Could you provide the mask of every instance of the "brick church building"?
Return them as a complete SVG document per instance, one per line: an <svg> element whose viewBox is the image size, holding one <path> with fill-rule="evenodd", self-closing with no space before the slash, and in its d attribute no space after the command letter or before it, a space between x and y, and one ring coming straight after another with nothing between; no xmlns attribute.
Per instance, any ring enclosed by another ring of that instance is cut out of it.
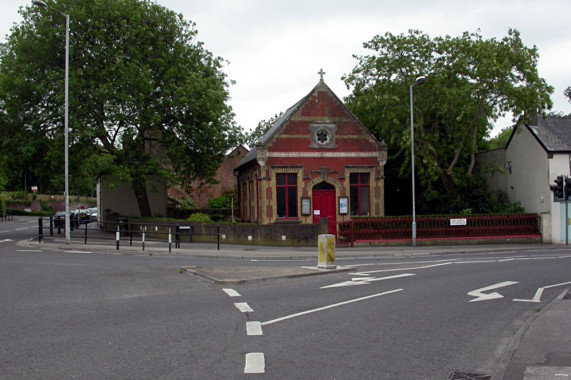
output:
<svg viewBox="0 0 571 380"><path fill-rule="evenodd" d="M238 178L239 211L242 221L264 224L283 223L317 223L322 218L329 219L329 232L335 234L338 222L348 220L354 216L384 216L384 168L387 158L387 145L383 142L379 142L357 119L323 81L323 71L319 71L322 78L312 91L284 113L243 159L234 170Z"/></svg>

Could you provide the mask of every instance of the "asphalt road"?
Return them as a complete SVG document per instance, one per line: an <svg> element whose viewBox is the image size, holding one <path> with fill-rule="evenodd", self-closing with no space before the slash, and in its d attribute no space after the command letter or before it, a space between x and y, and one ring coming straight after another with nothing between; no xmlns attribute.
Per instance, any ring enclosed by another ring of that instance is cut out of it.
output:
<svg viewBox="0 0 571 380"><path fill-rule="evenodd" d="M354 271L234 286L216 285L200 277L180 272L181 267L193 265L243 266L248 265L305 266L316 265L306 259L269 262L252 262L246 259L216 260L177 255L119 254L114 252L78 253L72 250L30 249L15 243L36 234L34 220L27 223L0 223L0 333L0 378L43 379L81 378L98 379L124 378L143 379L232 379L246 377L292 379L448 379L453 372L493 375L500 373L511 341L528 319L561 293L571 282L571 252L565 247L544 251L510 251L457 255L451 254L409 258L368 257L339 260L338 264L356 267ZM540 288L544 288L538 302L531 302Z"/></svg>

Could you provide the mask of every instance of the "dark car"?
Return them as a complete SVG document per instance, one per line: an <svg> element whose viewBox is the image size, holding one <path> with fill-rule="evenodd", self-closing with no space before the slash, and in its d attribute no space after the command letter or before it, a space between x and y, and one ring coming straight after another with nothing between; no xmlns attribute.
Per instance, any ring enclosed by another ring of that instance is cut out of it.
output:
<svg viewBox="0 0 571 380"><path fill-rule="evenodd" d="M91 218L90 215L87 210L82 210L84 209L80 210L79 210L77 214L78 216L79 224L86 224L91 222Z"/></svg>
<svg viewBox="0 0 571 380"><path fill-rule="evenodd" d="M59 228L64 228L65 226L65 212L63 211L57 211L53 218L54 226L54 227ZM74 212L70 212L70 224L72 228L78 228L79 226L79 221L77 216Z"/></svg>

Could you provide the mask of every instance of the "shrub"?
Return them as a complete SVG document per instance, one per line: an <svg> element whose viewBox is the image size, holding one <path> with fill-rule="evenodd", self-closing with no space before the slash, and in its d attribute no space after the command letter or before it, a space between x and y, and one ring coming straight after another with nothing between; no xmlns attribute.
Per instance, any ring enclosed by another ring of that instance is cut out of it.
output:
<svg viewBox="0 0 571 380"><path fill-rule="evenodd" d="M201 213L195 213L191 214L187 220L187 221L194 222L198 222L207 223L211 222L211 217L210 219L209 215Z"/></svg>

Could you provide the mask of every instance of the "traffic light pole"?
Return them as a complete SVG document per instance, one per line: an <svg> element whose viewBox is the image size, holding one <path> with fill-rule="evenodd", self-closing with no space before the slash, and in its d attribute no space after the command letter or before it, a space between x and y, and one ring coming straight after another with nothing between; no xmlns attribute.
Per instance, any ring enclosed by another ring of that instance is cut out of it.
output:
<svg viewBox="0 0 571 380"><path fill-rule="evenodd" d="M569 237L568 238L569 233L568 232L569 228L568 209L568 198L567 193L568 193L567 189L568 185L567 183L568 178L566 175L564 178L564 183L563 190L565 202L565 228L566 242L566 246L568 245Z"/></svg>

